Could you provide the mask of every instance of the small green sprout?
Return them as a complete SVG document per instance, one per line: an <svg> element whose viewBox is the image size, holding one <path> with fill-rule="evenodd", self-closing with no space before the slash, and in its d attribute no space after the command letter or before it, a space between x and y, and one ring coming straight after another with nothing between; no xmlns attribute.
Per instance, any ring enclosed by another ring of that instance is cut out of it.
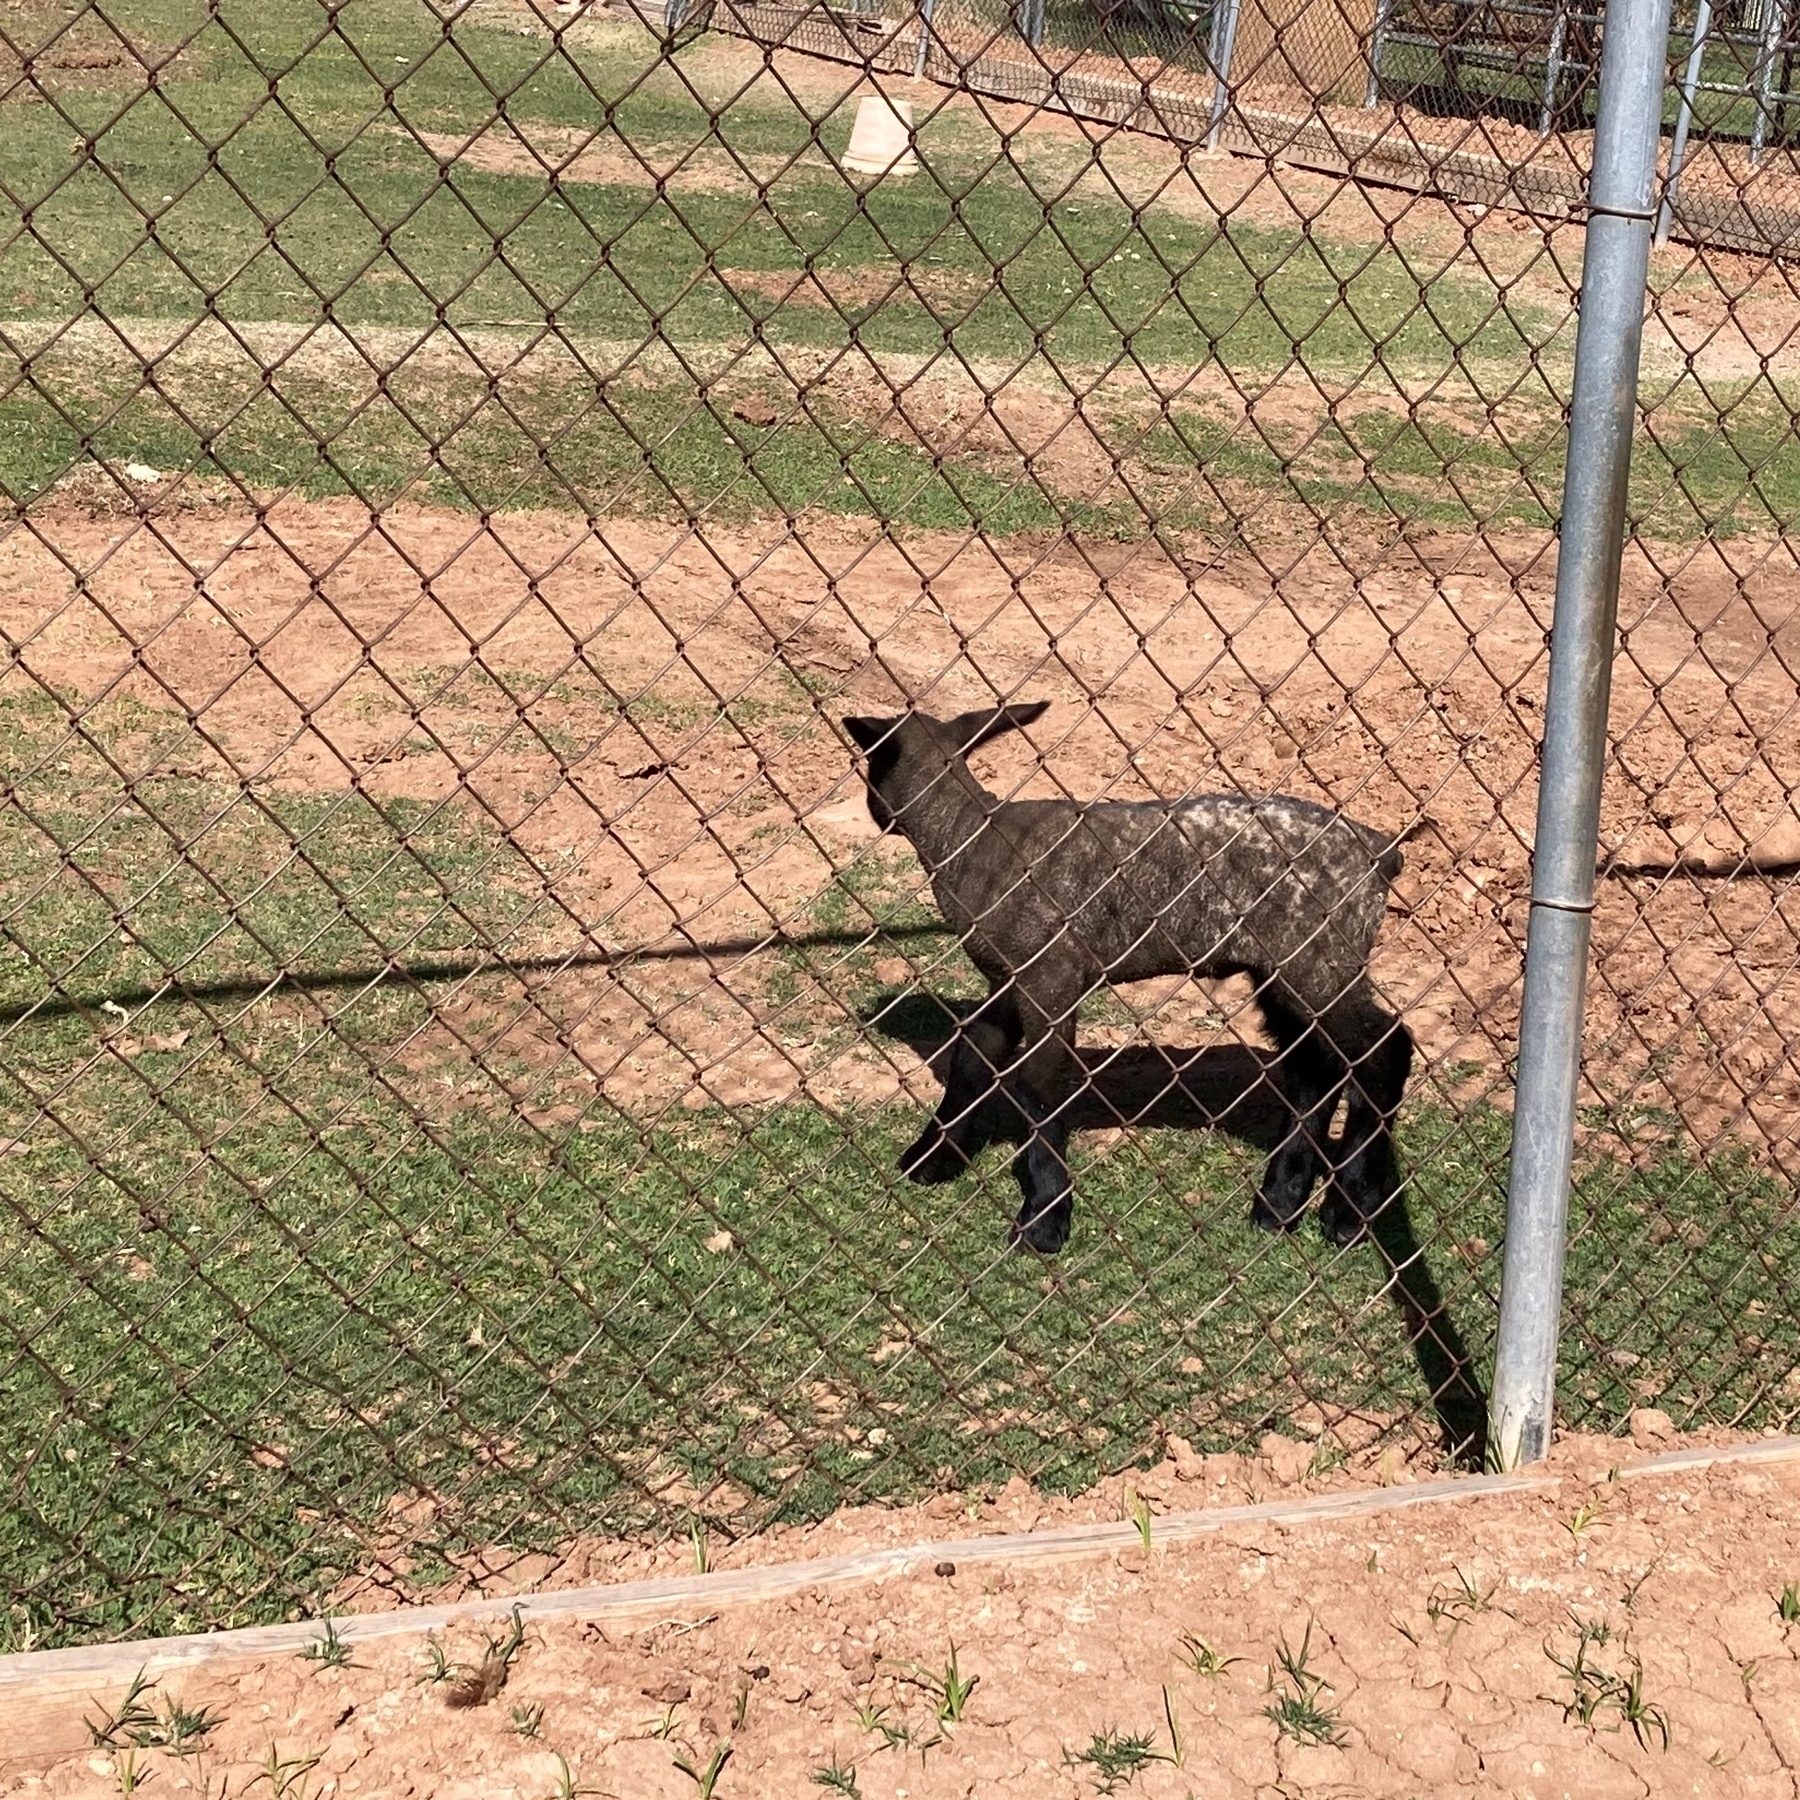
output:
<svg viewBox="0 0 1800 1800"><path fill-rule="evenodd" d="M814 1769L810 1778L813 1784L825 1789L845 1796L847 1800L863 1800L853 1765L843 1765L834 1751L831 1762Z"/></svg>
<svg viewBox="0 0 1800 1800"><path fill-rule="evenodd" d="M327 1620L323 1634L307 1643L299 1653L302 1659L318 1663L321 1667L340 1668L351 1666L351 1647L338 1633L334 1621Z"/></svg>
<svg viewBox="0 0 1800 1800"><path fill-rule="evenodd" d="M1125 1489L1125 1501L1128 1514L1135 1525L1146 1553L1152 1551L1152 1513L1148 1501L1129 1485Z"/></svg>
<svg viewBox="0 0 1800 1800"><path fill-rule="evenodd" d="M1215 1679L1223 1675L1230 1666L1245 1660L1241 1657L1224 1655L1207 1640L1192 1632L1185 1632L1181 1634L1175 1654L1178 1661L1196 1675L1209 1679Z"/></svg>
<svg viewBox="0 0 1800 1800"><path fill-rule="evenodd" d="M730 1741L725 1740L715 1746L711 1756L704 1765L697 1765L692 1753L673 1756L673 1766L696 1784L696 1800L712 1800L720 1775L733 1753Z"/></svg>

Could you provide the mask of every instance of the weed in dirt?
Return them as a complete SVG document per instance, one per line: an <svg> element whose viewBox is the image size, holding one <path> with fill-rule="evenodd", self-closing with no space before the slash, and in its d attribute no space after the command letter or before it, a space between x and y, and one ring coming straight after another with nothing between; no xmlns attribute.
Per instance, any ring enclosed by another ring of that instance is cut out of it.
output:
<svg viewBox="0 0 1800 1800"><path fill-rule="evenodd" d="M544 1708L542 1702L529 1705L513 1706L510 1715L511 1729L521 1738L536 1739L541 1736Z"/></svg>
<svg viewBox="0 0 1800 1800"><path fill-rule="evenodd" d="M498 1694L506 1683L513 1663L523 1645L525 1636L522 1608L516 1604L511 1610L509 1630L502 1638L487 1636L481 1662L456 1678L445 1693L446 1705L456 1709L467 1709L486 1704Z"/></svg>
<svg viewBox="0 0 1800 1800"><path fill-rule="evenodd" d="M703 1766L696 1761L696 1753L685 1751L672 1757L673 1767L689 1778L695 1785L696 1793L695 1800L712 1800L721 1774L733 1753L731 1741L727 1739L717 1744Z"/></svg>
<svg viewBox="0 0 1800 1800"><path fill-rule="evenodd" d="M1621 1594L1621 1602L1626 1611L1635 1612L1638 1599L1643 1588L1657 1568L1661 1560L1660 1552L1636 1578L1626 1583Z"/></svg>
<svg viewBox="0 0 1800 1800"><path fill-rule="evenodd" d="M1776 1608L1778 1616L1785 1625L1800 1621L1800 1583L1789 1581L1783 1588L1780 1595L1776 1597Z"/></svg>
<svg viewBox="0 0 1800 1800"><path fill-rule="evenodd" d="M930 1750L939 1746L943 1741L940 1731L927 1736L922 1736L908 1719L893 1720L889 1716L890 1708L869 1703L858 1710L858 1723L864 1731L882 1738L881 1750L918 1751L923 1766Z"/></svg>
<svg viewBox="0 0 1800 1800"><path fill-rule="evenodd" d="M1455 1571L1455 1585L1440 1583L1434 1586L1426 1602L1426 1614L1433 1625L1441 1627L1448 1620L1452 1634L1469 1620L1490 1610L1494 1596L1498 1590L1498 1582L1483 1588L1477 1580L1459 1569Z"/></svg>
<svg viewBox="0 0 1800 1800"><path fill-rule="evenodd" d="M128 1749L116 1760L115 1773L120 1795L132 1795L149 1779L150 1771L138 1763L136 1749Z"/></svg>
<svg viewBox="0 0 1800 1800"><path fill-rule="evenodd" d="M834 1751L831 1763L813 1769L811 1776L812 1783L824 1789L844 1795L849 1800L861 1800L861 1791L853 1765L844 1766Z"/></svg>
<svg viewBox="0 0 1800 1800"><path fill-rule="evenodd" d="M1581 1503L1567 1520L1561 1522L1564 1530L1578 1543L1598 1522L1604 1510L1602 1502L1597 1496Z"/></svg>
<svg viewBox="0 0 1800 1800"><path fill-rule="evenodd" d="M85 1724L95 1746L107 1748L159 1749L184 1758L203 1749L205 1741L221 1720L207 1707L192 1708L166 1696L159 1711L145 1699L157 1686L140 1668L118 1706Z"/></svg>
<svg viewBox="0 0 1800 1800"><path fill-rule="evenodd" d="M457 1666L451 1662L442 1644L434 1637L427 1637L425 1643L428 1665L425 1671L415 1678L418 1685L437 1685L451 1680L457 1672Z"/></svg>
<svg viewBox="0 0 1800 1800"><path fill-rule="evenodd" d="M704 1524L698 1518L690 1519L689 1536L692 1551L694 1568L696 1575L707 1575L711 1568L707 1536Z"/></svg>
<svg viewBox="0 0 1800 1800"><path fill-rule="evenodd" d="M1196 1675L1209 1679L1217 1679L1225 1673L1231 1665L1244 1661L1242 1657L1224 1655L1207 1640L1195 1633L1185 1632L1180 1637L1175 1655L1178 1661Z"/></svg>
<svg viewBox="0 0 1800 1800"><path fill-rule="evenodd" d="M162 1712L156 1716L151 1725L133 1733L132 1742L139 1747L159 1749L181 1757L197 1754L204 1747L207 1737L221 1722L220 1717L207 1707L191 1708L171 1699L165 1699Z"/></svg>
<svg viewBox="0 0 1800 1800"><path fill-rule="evenodd" d="M1643 1670L1641 1662L1634 1658L1627 1676L1615 1677L1615 1699L1623 1721L1630 1726L1640 1746L1648 1750L1654 1737L1663 1752L1668 1751L1671 1740L1671 1729L1667 1713L1662 1707L1647 1700L1643 1691Z"/></svg>
<svg viewBox="0 0 1800 1800"><path fill-rule="evenodd" d="M1564 1719L1591 1729L1608 1696L1610 1677L1588 1662L1588 1639L1578 1637L1574 1653L1569 1656L1560 1655L1547 1643L1544 1651L1552 1665L1569 1685L1569 1694L1561 1701Z"/></svg>
<svg viewBox="0 0 1800 1800"><path fill-rule="evenodd" d="M1173 1762L1175 1757L1156 1746L1154 1733L1130 1734L1109 1727L1093 1736L1085 1750L1072 1754L1065 1750L1064 1763L1072 1770L1086 1768L1098 1793L1111 1795L1136 1779L1145 1769L1158 1762Z"/></svg>
<svg viewBox="0 0 1800 1800"><path fill-rule="evenodd" d="M1306 1471L1305 1479L1317 1479L1344 1465L1349 1459L1349 1447L1333 1438L1328 1436L1320 1439L1316 1445Z"/></svg>
<svg viewBox="0 0 1800 1800"><path fill-rule="evenodd" d="M1642 1661L1633 1656L1623 1674L1596 1659L1594 1652L1611 1644L1612 1632L1604 1622L1587 1621L1571 1614L1576 1636L1573 1652L1564 1656L1547 1642L1544 1653L1567 1685L1567 1694L1556 1697L1562 1706L1564 1719L1590 1730L1600 1729L1603 1715L1612 1711L1619 1721L1610 1730L1628 1724L1641 1747L1650 1748L1653 1742L1666 1752L1672 1737L1667 1712L1645 1696ZM1744 1683L1748 1697L1748 1673Z"/></svg>
<svg viewBox="0 0 1800 1800"><path fill-rule="evenodd" d="M600 1789L579 1784L565 1756L559 1752L554 1752L558 1768L557 1784L552 1793L551 1800L582 1800L586 1796L596 1796L602 1793Z"/></svg>
<svg viewBox="0 0 1800 1800"><path fill-rule="evenodd" d="M1165 1682L1161 1688L1166 1728L1169 1734L1171 1750L1170 1759L1177 1768L1185 1767L1185 1741L1173 1693Z"/></svg>
<svg viewBox="0 0 1800 1800"><path fill-rule="evenodd" d="M266 1782L273 1800L307 1800L308 1788L306 1778L322 1758L317 1754L282 1758L275 1743L271 1741L263 1763L246 1785L246 1790Z"/></svg>
<svg viewBox="0 0 1800 1800"><path fill-rule="evenodd" d="M677 1729L677 1705L669 1703L658 1717L650 1722L646 1728L649 1736L655 1741L667 1741L673 1738Z"/></svg>
<svg viewBox="0 0 1800 1800"><path fill-rule="evenodd" d="M732 1730L736 1732L742 1729L746 1718L751 1685L748 1676L740 1675L734 1701L732 1720Z"/></svg>
<svg viewBox="0 0 1800 1800"><path fill-rule="evenodd" d="M1276 1726L1278 1733L1299 1744L1341 1747L1346 1741L1336 1708L1325 1703L1322 1697L1329 1685L1309 1666L1313 1621L1309 1618L1300 1646L1294 1648L1284 1636L1275 1650L1275 1660L1268 1670L1268 1687L1275 1697L1261 1710ZM1277 1681L1285 1685L1277 1692Z"/></svg>
<svg viewBox="0 0 1800 1800"><path fill-rule="evenodd" d="M1125 1501L1127 1513L1137 1530L1146 1554L1152 1550L1152 1512L1148 1501L1128 1484L1125 1489Z"/></svg>
<svg viewBox="0 0 1800 1800"><path fill-rule="evenodd" d="M980 1679L979 1675L965 1677L961 1672L956 1647L952 1642L943 1672L936 1675L916 1663L905 1665L908 1672L904 1678L926 1694L939 1726L952 1726L959 1722Z"/></svg>
<svg viewBox="0 0 1800 1800"><path fill-rule="evenodd" d="M302 1659L318 1663L321 1667L340 1668L352 1666L351 1646L337 1633L334 1621L327 1620L324 1633L306 1644L299 1653Z"/></svg>
<svg viewBox="0 0 1800 1800"><path fill-rule="evenodd" d="M212 1771L205 1765L204 1759L197 1759L193 1768L194 1800L230 1800L228 1775L219 1774L217 1788L215 1793Z"/></svg>
<svg viewBox="0 0 1800 1800"><path fill-rule="evenodd" d="M952 1642L943 1675L929 1685L938 1721L942 1725L953 1725L961 1721L974 1691L980 1680L979 1675L964 1677L960 1671L956 1647Z"/></svg>
<svg viewBox="0 0 1800 1800"><path fill-rule="evenodd" d="M141 1667L129 1684L126 1694L114 1709L102 1712L100 1718L84 1721L93 1745L102 1748L116 1748L135 1741L134 1733L153 1728L158 1720L154 1708L143 1698L157 1686Z"/></svg>

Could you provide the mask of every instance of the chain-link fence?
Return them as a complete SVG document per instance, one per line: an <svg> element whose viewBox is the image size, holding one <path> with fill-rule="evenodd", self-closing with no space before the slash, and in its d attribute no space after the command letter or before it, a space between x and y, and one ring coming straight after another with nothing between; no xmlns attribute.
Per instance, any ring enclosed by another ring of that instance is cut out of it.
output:
<svg viewBox="0 0 1800 1800"><path fill-rule="evenodd" d="M853 65L866 13L813 14L838 40L797 50L746 11L676 36L591 8L12 0L1 21L5 340L0 1025L0 1557L7 1647L222 1624L465 1584L582 1578L635 1532L726 1531L1015 1478L1071 1490L1186 1438L1203 1451L1292 1439L1313 1472L1453 1464L1479 1450L1491 1349L1581 225L1246 155L1203 156L1142 99L1109 126L935 62L915 81L918 17ZM1675 244L1654 262L1615 692L1563 1365L1567 1420L1604 1431L1651 1403L1683 1425L1782 1426L1800 1405L1793 1321L1796 895L1792 336L1800 299L1779 260ZM842 716L977 710L1003 699L1052 707L972 760L997 796L1170 802L1223 791L1299 795L1406 840L1373 974L1418 1045L1397 1132L1405 1185L1362 1244L1259 1230L1250 1211L1293 1095L1243 975L1104 988L1082 1017L1072 1239L1054 1258L1011 1250L1018 1110L984 1112L958 1179L924 1187L898 1174L984 986L903 835L877 833ZM860 98L909 101L918 169L875 177L842 167Z"/></svg>

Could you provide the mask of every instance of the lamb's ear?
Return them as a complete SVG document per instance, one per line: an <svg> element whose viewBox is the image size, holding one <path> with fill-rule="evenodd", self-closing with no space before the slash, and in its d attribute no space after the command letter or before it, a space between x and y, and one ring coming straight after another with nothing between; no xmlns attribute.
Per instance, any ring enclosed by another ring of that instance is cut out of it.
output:
<svg viewBox="0 0 1800 1800"><path fill-rule="evenodd" d="M1030 725L1048 711L1051 701L1036 701L978 710L960 715L946 723L945 731L951 742L965 754L1001 735Z"/></svg>
<svg viewBox="0 0 1800 1800"><path fill-rule="evenodd" d="M842 720L843 729L866 756L889 739L901 723L899 719L864 716L849 716Z"/></svg>

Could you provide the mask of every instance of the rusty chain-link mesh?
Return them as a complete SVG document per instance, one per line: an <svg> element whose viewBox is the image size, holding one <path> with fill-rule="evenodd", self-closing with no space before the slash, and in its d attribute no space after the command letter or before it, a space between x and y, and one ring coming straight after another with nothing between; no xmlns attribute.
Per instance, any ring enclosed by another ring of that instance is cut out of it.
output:
<svg viewBox="0 0 1800 1800"><path fill-rule="evenodd" d="M717 6L667 17L486 0L438 13L414 0L9 0L1 15L6 391L0 410L4 976L0 1116L0 1648L224 1624L461 1585L583 1579L634 1533L745 1532L849 1504L1028 1480L1071 1490L1186 1438L1204 1452L1295 1440L1312 1469L1454 1463L1480 1441L1498 1268L1534 783L1579 256L1580 120L1545 138L1480 96L1398 94L1372 9L1104 12ZM1774 135L1713 240L1683 210L1656 264L1625 588L1564 1363L1566 1419L1599 1430L1652 1403L1684 1425L1781 1426L1794 1414L1795 909L1792 337L1800 306L1779 226L1788 152ZM969 706L1048 698L1046 719L975 758L999 794L1169 799L1226 788L1302 794L1409 837L1374 973L1420 1046L1399 1133L1408 1186L1365 1246L1257 1232L1248 1206L1280 1120L1243 981L1146 983L1089 1001L1074 1239L1054 1260L1009 1251L1010 1147L943 1188L896 1174L978 982L904 843L871 825L841 715ZM919 169L876 178L841 167L860 98L910 102ZM1711 194L1745 149L1711 125Z"/></svg>

